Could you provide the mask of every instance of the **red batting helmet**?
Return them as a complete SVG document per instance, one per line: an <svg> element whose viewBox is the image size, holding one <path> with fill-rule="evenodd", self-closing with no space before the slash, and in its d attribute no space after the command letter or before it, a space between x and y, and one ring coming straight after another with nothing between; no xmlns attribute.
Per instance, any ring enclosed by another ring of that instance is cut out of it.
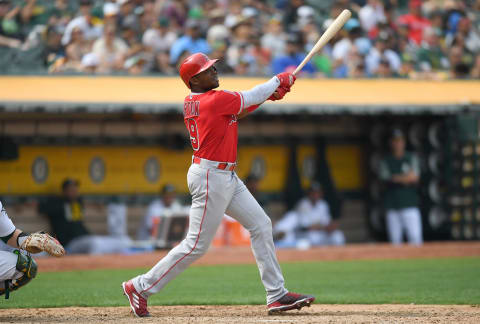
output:
<svg viewBox="0 0 480 324"><path fill-rule="evenodd" d="M190 88L189 82L192 77L206 70L212 66L217 60L217 59L212 60L208 58L208 56L202 53L195 53L186 58L181 65L179 71L182 79L188 88Z"/></svg>

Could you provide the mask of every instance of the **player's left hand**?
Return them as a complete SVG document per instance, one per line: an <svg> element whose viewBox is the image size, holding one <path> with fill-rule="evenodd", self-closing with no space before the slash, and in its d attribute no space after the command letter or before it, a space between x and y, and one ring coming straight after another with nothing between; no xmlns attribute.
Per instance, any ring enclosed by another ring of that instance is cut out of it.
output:
<svg viewBox="0 0 480 324"><path fill-rule="evenodd" d="M290 87L285 87L279 86L276 90L268 99L269 100L274 101L283 99L283 98L287 92L290 92Z"/></svg>
<svg viewBox="0 0 480 324"><path fill-rule="evenodd" d="M60 257L66 254L63 246L59 243L60 242L48 234L41 232L36 232L38 233L33 233L29 235L21 245L20 248L27 251L31 253L38 253L44 251L53 256Z"/></svg>

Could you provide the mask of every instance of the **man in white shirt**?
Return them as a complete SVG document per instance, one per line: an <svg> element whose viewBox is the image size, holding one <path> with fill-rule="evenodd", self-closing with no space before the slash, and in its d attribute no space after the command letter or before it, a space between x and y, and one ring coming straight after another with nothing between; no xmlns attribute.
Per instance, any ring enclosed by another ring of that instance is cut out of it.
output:
<svg viewBox="0 0 480 324"><path fill-rule="evenodd" d="M158 227L162 218L177 214L184 214L188 215L189 211L189 207L183 206L180 204L176 197L176 191L174 186L170 184L166 184L161 191L161 197L152 201L148 207L143 220L137 232L137 240L145 240L156 239Z"/></svg>
<svg viewBox="0 0 480 324"><path fill-rule="evenodd" d="M297 205L295 210L288 212L274 227L277 236L282 238L276 242L278 247L298 247L306 242L307 246L330 245L341 245L345 244L345 238L343 232L337 228L336 222L332 221L328 205L323 198L323 193L320 184L313 182L308 190L307 197L303 198Z"/></svg>
<svg viewBox="0 0 480 324"><path fill-rule="evenodd" d="M113 71L123 69L124 63L128 49L128 46L124 40L116 36L116 30L114 25L105 25L104 36L94 42L92 52L99 58L99 64L97 68L97 72L102 73L109 73Z"/></svg>
<svg viewBox="0 0 480 324"><path fill-rule="evenodd" d="M382 2L379 0L368 0L366 5L361 8L358 13L361 25L364 30L368 32L373 28L379 23L386 22L385 14Z"/></svg>
<svg viewBox="0 0 480 324"><path fill-rule="evenodd" d="M164 52L168 52L172 45L176 41L177 37L176 33L169 29L169 24L168 20L164 18L160 18L157 22L154 23L152 27L146 30L142 38L142 43L149 48L155 53Z"/></svg>
<svg viewBox="0 0 480 324"><path fill-rule="evenodd" d="M365 59L366 68L368 75L372 76L376 75L379 69L381 61L387 61L390 67L393 72L398 73L401 67L401 60L399 55L393 50L389 48L389 40L387 35L380 34L375 42L375 46L371 48Z"/></svg>
<svg viewBox="0 0 480 324"><path fill-rule="evenodd" d="M80 0L80 11L81 15L75 18L68 23L61 41L62 45L65 46L69 44L71 40L72 31L76 28L79 28L82 32L84 38L88 41L93 41L98 38L102 36L102 26L93 24L92 21L91 9L92 9L92 0Z"/></svg>

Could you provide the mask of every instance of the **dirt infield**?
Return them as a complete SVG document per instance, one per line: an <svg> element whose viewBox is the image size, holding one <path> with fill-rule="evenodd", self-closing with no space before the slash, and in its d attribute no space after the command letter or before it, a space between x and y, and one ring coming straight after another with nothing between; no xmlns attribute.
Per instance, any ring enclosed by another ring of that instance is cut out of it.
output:
<svg viewBox="0 0 480 324"><path fill-rule="evenodd" d="M155 306L150 309L152 317L148 318L134 318L127 307L89 308L79 308L35 309L28 310L22 309L0 310L0 323L55 323L66 324L87 323L91 324L104 323L128 324L133 323L149 323L182 324L192 323L207 324L237 324L270 323L300 323L304 324L323 323L445 323L479 323L480 315L480 307L470 306L391 305L317 305L297 311L288 312L281 315L267 316L264 306Z"/></svg>
<svg viewBox="0 0 480 324"><path fill-rule="evenodd" d="M343 260L374 259L395 259L449 257L480 256L480 242L442 242L440 243L427 243L419 247L405 245L397 247L387 244L354 244L341 247L328 247L314 248L307 250L286 249L277 251L279 262L310 261ZM160 252L117 256L119 255L95 256L67 256L59 259L51 258L37 258L39 270L43 272L50 271L81 270L150 267L153 265L169 251L158 251ZM207 254L197 261L194 265L231 264L250 264L256 262L249 247L211 248Z"/></svg>

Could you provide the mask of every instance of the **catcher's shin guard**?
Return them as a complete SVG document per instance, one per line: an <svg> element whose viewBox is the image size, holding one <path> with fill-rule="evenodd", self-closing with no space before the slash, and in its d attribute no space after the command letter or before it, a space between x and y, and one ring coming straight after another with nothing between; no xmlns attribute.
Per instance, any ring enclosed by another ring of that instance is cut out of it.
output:
<svg viewBox="0 0 480 324"><path fill-rule="evenodd" d="M5 294L5 299L9 299L9 292L16 290L25 285L32 280L36 276L37 272L37 265L33 258L29 254L27 255L22 254L19 250L12 251L18 256L16 267L17 271L24 273L20 278L11 280L5 280L5 287L0 287L0 295Z"/></svg>

